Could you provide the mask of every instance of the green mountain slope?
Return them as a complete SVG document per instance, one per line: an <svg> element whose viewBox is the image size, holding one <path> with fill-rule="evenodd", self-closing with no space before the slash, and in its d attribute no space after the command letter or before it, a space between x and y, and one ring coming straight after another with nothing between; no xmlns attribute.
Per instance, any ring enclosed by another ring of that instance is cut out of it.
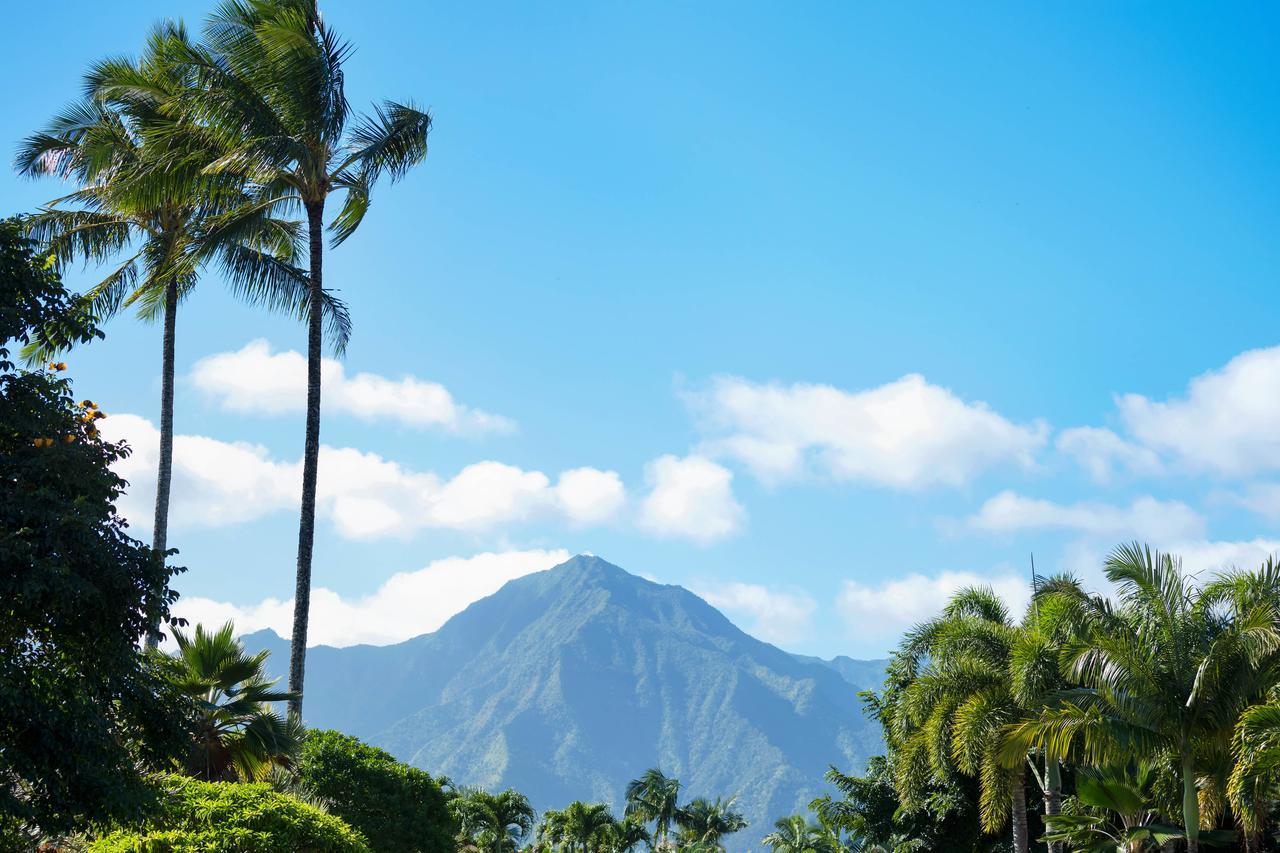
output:
<svg viewBox="0 0 1280 853"><path fill-rule="evenodd" d="M878 729L863 718L856 693L863 685L845 680L835 662L798 658L743 633L706 602L681 587L651 583L595 557L578 556L554 569L519 578L455 616L435 633L387 647L313 648L308 654L306 712L308 725L340 728L386 748L401 759L464 784L491 788L513 786L529 794L539 810L557 807L572 799L605 800L620 810L625 782L655 764L682 780L688 795L735 795L752 826L735 839L735 850L756 843L776 817L799 810L825 789L821 776L829 764L858 769L880 746ZM282 672L287 663L286 643L265 631L245 638L250 647L273 648L273 665Z"/></svg>

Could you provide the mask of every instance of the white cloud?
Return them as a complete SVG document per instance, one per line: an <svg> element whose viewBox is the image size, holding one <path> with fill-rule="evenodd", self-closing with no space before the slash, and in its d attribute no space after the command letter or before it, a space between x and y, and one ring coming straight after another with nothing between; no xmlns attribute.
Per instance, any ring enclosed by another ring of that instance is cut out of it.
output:
<svg viewBox="0 0 1280 853"><path fill-rule="evenodd" d="M1056 447L1065 454L1072 457L1085 468L1097 483L1109 483L1118 468L1133 474L1143 475L1160 473L1162 466L1158 455L1152 450L1124 439L1109 429L1090 427L1079 427L1063 430L1056 440Z"/></svg>
<svg viewBox="0 0 1280 853"><path fill-rule="evenodd" d="M510 580L560 564L571 556L564 550L533 550L478 554L471 557L452 557L434 561L420 570L394 574L370 596L348 600L325 587L312 589L308 637L309 645L347 646L357 644L386 645L436 630L448 619L472 603L493 593ZM237 605L201 597L182 597L174 608L175 615L189 620L191 624L220 625L231 619L242 634L267 628L286 638L291 635L294 601L270 598L251 605Z"/></svg>
<svg viewBox="0 0 1280 853"><path fill-rule="evenodd" d="M652 489L641 504L638 522L642 528L662 537L687 538L704 545L735 533L742 525L745 512L735 499L732 490L732 472L705 457L693 455L682 458L665 454L646 465L646 479Z"/></svg>
<svg viewBox="0 0 1280 853"><path fill-rule="evenodd" d="M817 607L815 599L801 592L784 592L761 585L736 582L723 584L695 584L691 590L717 608L747 619L744 630L757 638L773 643L790 643L805 639L811 635L813 626L813 615Z"/></svg>
<svg viewBox="0 0 1280 853"><path fill-rule="evenodd" d="M1260 471L1280 469L1280 346L1241 353L1219 370L1210 371L1190 381L1185 396L1158 402L1137 394L1124 394L1117 401L1122 423L1136 441L1157 452L1170 455L1188 469L1232 476L1249 475Z"/></svg>
<svg viewBox="0 0 1280 853"><path fill-rule="evenodd" d="M1138 498L1127 507L1090 502L1066 505L1020 495L1011 491L1004 491L986 501L977 513L965 522L970 528L991 532L1012 532L1024 530L1053 529L1072 531L1096 536L1117 537L1134 537L1155 542L1170 541L1200 535L1204 529L1204 519L1187 505L1177 501L1160 501L1148 496Z"/></svg>
<svg viewBox="0 0 1280 853"><path fill-rule="evenodd" d="M456 433L472 433L513 430L515 424L506 418L470 408L456 402L445 386L408 376L393 380L374 373L363 372L348 377L342 363L332 359L322 360L322 404L326 411L346 413L367 421L392 420L411 426L437 426ZM238 351L221 353L203 358L195 364L190 377L197 388L233 411L275 414L305 411L306 357L295 350L272 353L268 341L260 339L251 342Z"/></svg>
<svg viewBox="0 0 1280 853"><path fill-rule="evenodd" d="M821 384L762 384L735 377L717 378L707 391L688 395L688 401L711 435L706 445L708 452L720 453L744 462L757 477L770 481L796 477L813 470L840 480L859 480L899 489L962 485L987 468L1010 463L1026 468L1034 465L1036 452L1045 444L1048 428L1042 423L1016 425L980 402L967 402L946 389L929 383L920 375L912 374L890 383L863 391L848 391Z"/></svg>
<svg viewBox="0 0 1280 853"><path fill-rule="evenodd" d="M322 446L317 494L319 513L332 521L341 536L358 539L409 535L424 527L476 531L536 518L561 519L573 525L598 524L615 516L626 501L622 483L617 473L581 467L564 472L554 486L547 475L488 460L468 465L447 481L432 472L415 472L375 454L352 449ZM247 521L298 506L301 480L301 463L274 460L265 447L246 443L229 443L202 436L177 435L174 441L174 475L170 515L174 526L219 526ZM134 453L116 469L131 485L120 507L133 524L146 527L150 519L158 454L158 430L145 418L122 413L102 421L104 438L128 441Z"/></svg>
<svg viewBox="0 0 1280 853"><path fill-rule="evenodd" d="M1205 579L1225 569L1236 568L1247 570L1257 568L1269 557L1280 553L1280 540L1257 538L1251 540L1231 541L1188 541L1175 544L1166 550L1181 557L1184 570Z"/></svg>
<svg viewBox="0 0 1280 853"><path fill-rule="evenodd" d="M1013 618L1020 619L1030 600L1030 589L1027 580L1005 573L985 576L970 572L945 571L933 577L915 573L903 577L885 580L878 584L867 584L851 580L845 582L837 598L836 605L849 630L867 648L886 649L898 641L905 630L939 614L946 602L959 590L973 586L991 587L1005 602Z"/></svg>

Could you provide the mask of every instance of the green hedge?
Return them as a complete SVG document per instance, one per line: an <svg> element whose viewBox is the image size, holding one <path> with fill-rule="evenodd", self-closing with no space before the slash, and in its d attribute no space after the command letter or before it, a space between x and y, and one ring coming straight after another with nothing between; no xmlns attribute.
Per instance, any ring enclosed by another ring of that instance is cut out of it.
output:
<svg viewBox="0 0 1280 853"><path fill-rule="evenodd" d="M177 776L165 777L161 809L140 827L116 830L89 843L90 853L270 853L287 850L296 853L370 853L363 836L339 818L276 791L266 784L204 782Z"/></svg>
<svg viewBox="0 0 1280 853"><path fill-rule="evenodd" d="M381 853L454 853L457 828L439 784L428 773L396 761L389 753L366 744L354 737L330 730L311 730L305 738L297 768L297 779L303 786L329 802L329 810L363 833L373 848Z"/></svg>

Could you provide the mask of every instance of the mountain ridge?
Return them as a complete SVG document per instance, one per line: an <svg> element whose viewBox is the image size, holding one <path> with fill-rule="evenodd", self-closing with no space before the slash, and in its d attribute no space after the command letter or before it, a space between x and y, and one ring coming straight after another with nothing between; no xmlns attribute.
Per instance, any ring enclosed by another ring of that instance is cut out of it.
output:
<svg viewBox="0 0 1280 853"><path fill-rule="evenodd" d="M863 718L856 692L867 674L850 659L826 661L791 654L746 634L715 608L684 587L647 581L599 558L580 555L552 569L519 577L455 615L436 631L391 646L315 647L308 649L307 724L338 728L388 749L400 759L467 784L521 789L541 811L577 799L603 800L619 810L625 782L654 765L683 780L689 795L735 795L752 825L731 847L759 840L775 818L800 809L826 789L821 777L829 764L857 770L879 747L879 730ZM246 635L249 649L272 649L273 672L287 660L287 644L271 632Z"/></svg>

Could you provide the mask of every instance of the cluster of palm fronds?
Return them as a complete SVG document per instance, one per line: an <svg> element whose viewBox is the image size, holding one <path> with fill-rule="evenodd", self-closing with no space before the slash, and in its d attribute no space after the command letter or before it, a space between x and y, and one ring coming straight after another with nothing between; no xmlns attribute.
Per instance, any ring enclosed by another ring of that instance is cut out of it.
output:
<svg viewBox="0 0 1280 853"><path fill-rule="evenodd" d="M890 775L904 811L927 810L938 788L959 777L975 780L982 827L993 834L1011 824L1014 850L1029 849L1028 790L1041 793L1050 850L1142 851L1177 843L1191 851L1238 837L1254 850L1280 789L1280 566L1272 559L1253 571L1232 570L1202 581L1183 572L1178 558L1135 544L1118 547L1105 562L1106 577L1115 586L1112 598L1088 591L1077 579L1061 575L1039 582L1026 615L1017 622L990 589L972 588L957 592L940 616L910 631L892 658L885 690L869 702L885 727Z"/></svg>

